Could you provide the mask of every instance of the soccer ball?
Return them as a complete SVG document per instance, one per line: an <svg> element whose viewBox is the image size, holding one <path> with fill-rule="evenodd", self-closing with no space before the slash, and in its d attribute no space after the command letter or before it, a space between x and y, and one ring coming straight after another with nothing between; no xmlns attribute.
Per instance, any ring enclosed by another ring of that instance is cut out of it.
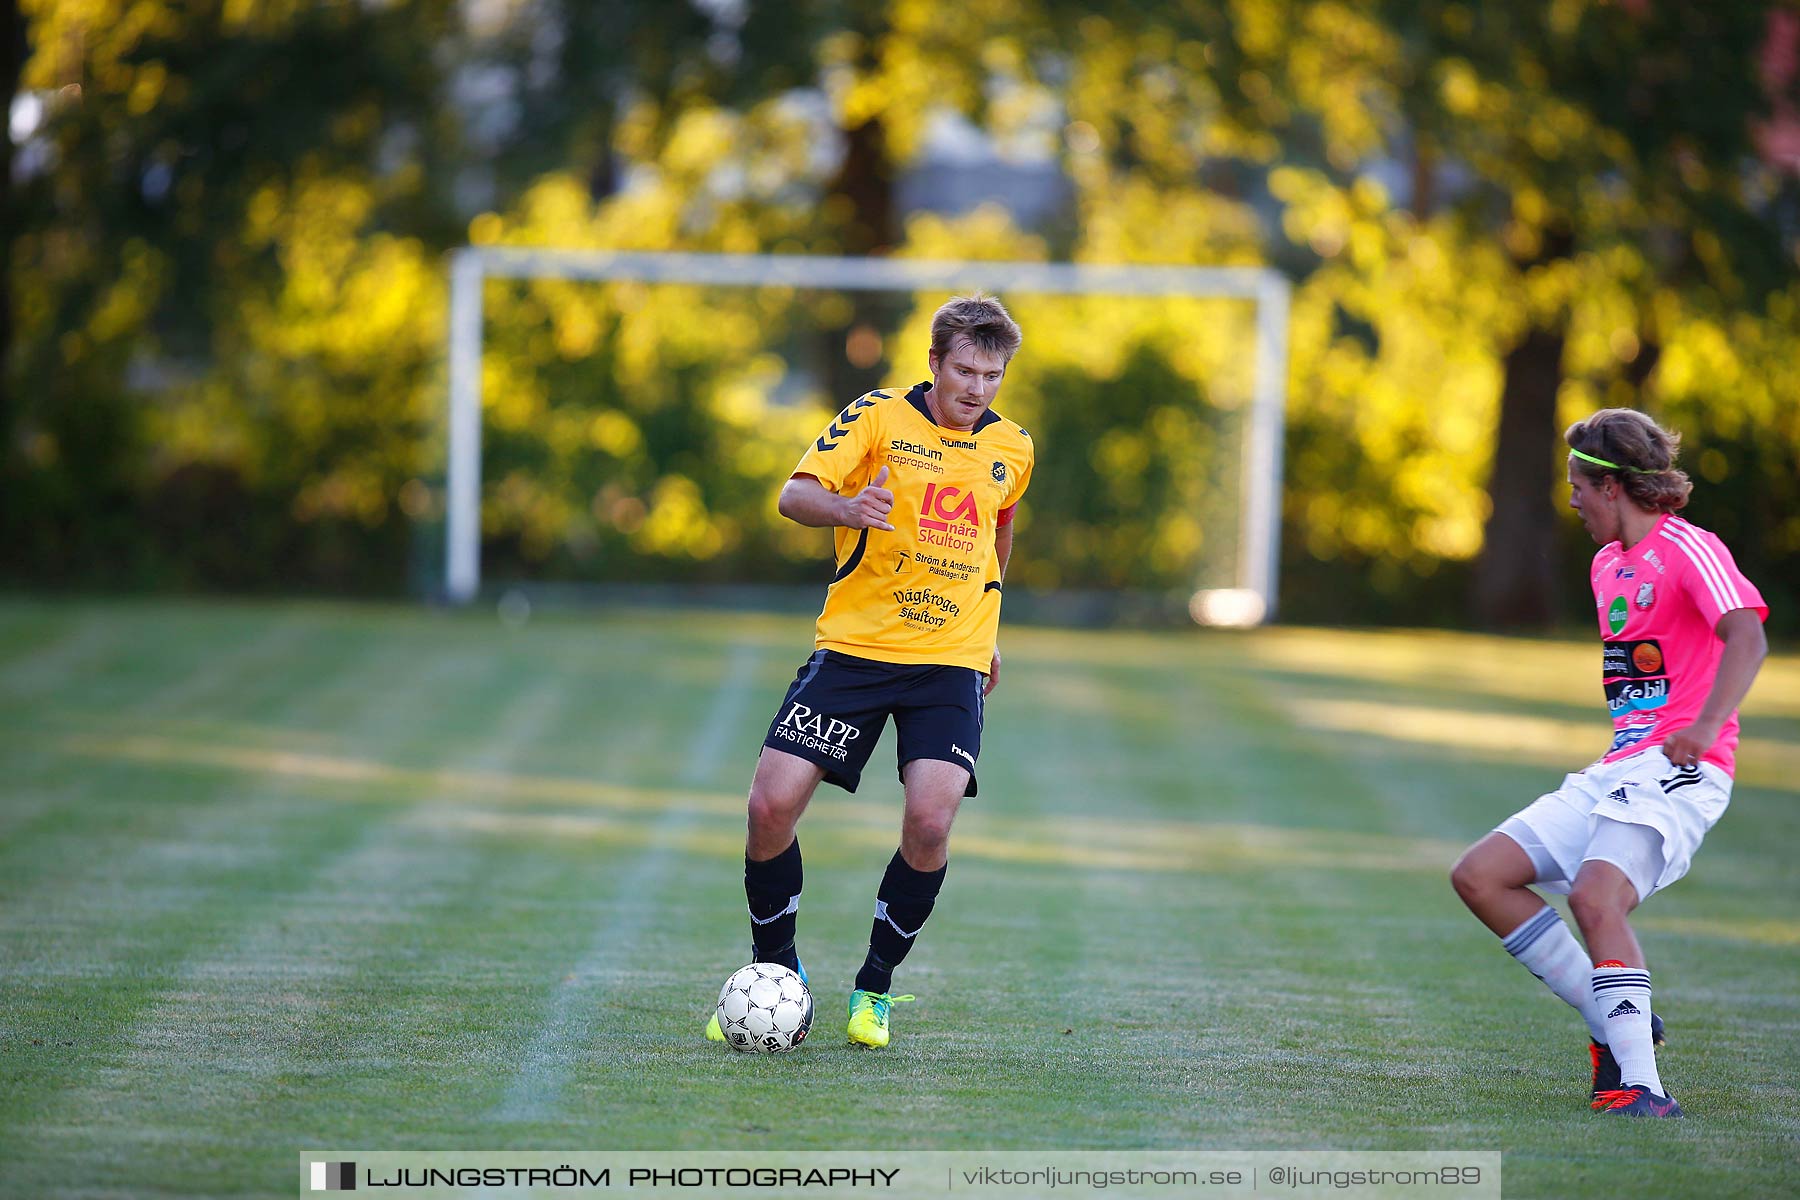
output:
<svg viewBox="0 0 1800 1200"><path fill-rule="evenodd" d="M813 1000L807 987L796 972L778 964L757 961L734 972L721 990L717 1013L721 1029L730 1047L741 1052L773 1054L791 1050L804 1042L813 1018Z"/></svg>

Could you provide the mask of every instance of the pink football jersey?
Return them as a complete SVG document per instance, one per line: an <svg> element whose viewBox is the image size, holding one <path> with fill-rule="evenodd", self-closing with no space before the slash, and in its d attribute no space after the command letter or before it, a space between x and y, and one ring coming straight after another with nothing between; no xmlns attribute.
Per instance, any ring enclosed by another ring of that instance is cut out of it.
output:
<svg viewBox="0 0 1800 1200"><path fill-rule="evenodd" d="M1716 536L1672 514L1665 514L1643 540L1627 551L1616 541L1600 549L1593 560L1591 580L1603 643L1603 685L1614 723L1614 738L1603 762L1661 744L1671 733L1694 723L1714 683L1724 646L1713 630L1725 612L1749 608L1766 620L1767 608L1757 589L1739 572L1729 551ZM1702 759L1733 773L1739 724L1735 711Z"/></svg>

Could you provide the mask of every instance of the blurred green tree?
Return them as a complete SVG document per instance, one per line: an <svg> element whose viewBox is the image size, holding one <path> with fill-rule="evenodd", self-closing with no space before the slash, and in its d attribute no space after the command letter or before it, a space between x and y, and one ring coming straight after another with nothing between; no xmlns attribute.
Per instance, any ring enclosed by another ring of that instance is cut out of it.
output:
<svg viewBox="0 0 1800 1200"><path fill-rule="evenodd" d="M1379 153L1408 167L1388 188L1365 192L1372 149L1356 131L1322 123L1324 160L1310 178L1281 181L1290 232L1328 263L1321 283L1338 294L1339 325L1379 357L1395 331L1383 314L1396 282L1411 295L1433 263L1465 282L1460 294L1407 305L1407 318L1433 324L1457 308L1480 319L1470 334L1499 368L1489 447L1463 444L1487 475L1484 521L1471 608L1483 624L1506 627L1545 625L1560 611L1557 544L1569 540L1552 504L1563 456L1557 435L1564 423L1602 403L1627 403L1693 417L1703 415L1675 401L1658 369L1672 341L1734 309L1789 330L1797 274L1791 216L1784 234L1779 196L1793 197L1792 180L1758 158L1755 136L1770 101L1754 67L1776 6L1665 3L1476 5L1426 5L1400 0L1364 10L1382 36L1335 39L1340 49L1362 47L1339 66L1337 87L1350 86L1379 121ZM1285 38L1288 87L1305 95L1305 38ZM1353 302L1351 275L1375 289L1376 304ZM1740 411L1753 402L1735 385L1723 407ZM1309 5L1306 29L1333 6ZM1705 438L1710 422L1689 426Z"/></svg>
<svg viewBox="0 0 1800 1200"><path fill-rule="evenodd" d="M1768 29L1764 5L1641 4L1473 6L1459 16L1452 7L1414 26L1419 54L1404 73L1403 106L1426 142L1476 166L1485 185L1504 200L1495 229L1521 287L1531 296L1528 318L1504 348L1500 412L1484 547L1475 578L1477 611L1491 625L1544 625L1553 618L1555 586L1543 548L1556 540L1551 495L1559 410L1581 300L1566 289L1592 272L1563 269L1579 256L1618 262L1612 277L1633 309L1614 344L1616 399L1651 407L1656 367L1667 333L1657 325L1658 293L1677 292L1707 308L1729 303L1765 310L1770 295L1794 284L1795 264L1756 195L1755 120L1769 109L1754 72L1755 54Z"/></svg>
<svg viewBox="0 0 1800 1200"><path fill-rule="evenodd" d="M0 185L11 308L0 303L0 435L9 571L31 578L393 588L411 530L437 519L444 250L466 240L593 247L1281 265L1299 281L1292 340L1285 611L1309 619L1461 620L1511 624L1544 620L1576 535L1554 517L1557 427L1599 403L1643 403L1686 428L1709 523L1733 541L1758 579L1800 575L1796 183L1758 158L1759 115L1793 103L1794 77L1767 66L1777 6L1551 0L1516 5L1270 0L1140 4L1119 0L805 0L792 4L411 0L380 4L9 3L21 88L44 113ZM543 285L489 285L487 540L491 561L531 574L588 578L791 578L812 570L818 541L774 518L768 497L798 447L849 394L922 373L922 319L936 299ZM1028 343L1004 405L1042 439L1048 474L1023 519L1058 531L1020 559L1021 581L1041 586L1178 586L1230 516L1219 480L1182 474L1216 450L1242 371L1242 322L1224 306L1041 303L1018 297ZM903 216L896 189L933 130L960 121L998 153L1060 170L1073 196L1065 213L1026 230L1000 209Z"/></svg>
<svg viewBox="0 0 1800 1200"><path fill-rule="evenodd" d="M230 419L209 433L218 445L255 426L254 441L198 458L172 453L163 428L170 413L242 369L245 314L273 290L288 286L293 265L253 227L269 224L268 202L317 179L352 176L370 199L362 224L373 237L385 221L444 236L447 224L408 134L437 123L435 67L417 47L445 33L450 3L417 3L404 7L123 3L68 5L26 0L31 45L22 80L44 109L42 128L34 133L40 163L18 195L11 279L18 311L8 378L17 402L6 416L5 449L32 468L10 478L6 536L41 573L58 578L128 578L150 561L257 570L255 550L296 549L287 495L304 481L291 475L260 494L257 476L287 444L279 390L232 397ZM339 563L324 577L351 578L355 553L329 535L313 547ZM229 583L243 579L208 568L196 578Z"/></svg>

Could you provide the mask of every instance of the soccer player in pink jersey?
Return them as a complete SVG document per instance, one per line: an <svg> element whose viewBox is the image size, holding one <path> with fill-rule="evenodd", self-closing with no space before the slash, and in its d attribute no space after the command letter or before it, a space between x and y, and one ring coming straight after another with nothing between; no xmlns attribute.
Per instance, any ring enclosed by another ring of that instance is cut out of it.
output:
<svg viewBox="0 0 1800 1200"><path fill-rule="evenodd" d="M1739 727L1737 712L1766 654L1766 604L1717 537L1675 515L1687 502L1692 483L1675 465L1680 438L1633 409L1605 409L1567 430L1570 502L1599 548L1590 576L1603 645L1602 682L1615 726L1611 746L1603 756L1507 820L1463 854L1450 876L1459 896L1513 956L1583 1016L1591 1035L1592 1109L1629 1116L1680 1117L1681 1109L1662 1084L1655 1058L1662 1022L1652 1017L1650 975L1627 917L1642 901L1683 877L1704 835L1729 805ZM1584 952L1558 914L1531 887L1565 894L1588 950Z"/></svg>

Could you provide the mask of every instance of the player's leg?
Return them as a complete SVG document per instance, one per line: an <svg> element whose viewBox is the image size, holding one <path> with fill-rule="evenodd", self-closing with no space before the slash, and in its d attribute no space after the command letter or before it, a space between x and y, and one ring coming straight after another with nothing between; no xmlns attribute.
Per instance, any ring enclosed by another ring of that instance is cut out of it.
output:
<svg viewBox="0 0 1800 1200"><path fill-rule="evenodd" d="M815 763L765 746L761 753L749 794L744 883L751 930L754 961L779 963L807 978L795 946L799 901L803 885L802 856L794 829L826 771ZM703 1034L710 1041L725 1041L716 1010L709 1014Z"/></svg>
<svg viewBox="0 0 1800 1200"><path fill-rule="evenodd" d="M969 772L953 763L919 758L905 766L905 802L900 847L890 859L879 888L869 950L856 980L857 988L878 993L890 991L893 971L904 959L932 911L947 873L949 831L969 780Z"/></svg>
<svg viewBox="0 0 1800 1200"><path fill-rule="evenodd" d="M885 666L821 650L814 653L798 671L767 732L748 800L745 883L757 959L800 969L794 938L803 879L800 849L795 834L796 825L821 780L855 792L863 767L886 722L887 675Z"/></svg>
<svg viewBox="0 0 1800 1200"><path fill-rule="evenodd" d="M1504 939L1549 907L1529 886L1539 879L1539 870L1526 850L1507 833L1491 832L1466 850L1452 868L1451 881L1456 892L1473 914L1494 933Z"/></svg>
<svg viewBox="0 0 1800 1200"><path fill-rule="evenodd" d="M888 1006L903 998L891 996L893 972L910 951L933 908L946 875L950 829L964 796L975 794L974 768L980 752L983 713L981 674L966 668L942 667L923 672L909 684L907 705L895 709L898 763L905 794L900 846L889 862L878 890L868 950L851 995L849 1033L851 1041L875 1047L888 1044Z"/></svg>
<svg viewBox="0 0 1800 1200"><path fill-rule="evenodd" d="M778 963L796 971L801 970L795 944L799 903L803 885L802 857L796 834L797 823L826 771L818 764L767 746L762 750L749 794L744 883L756 960Z"/></svg>
<svg viewBox="0 0 1800 1200"><path fill-rule="evenodd" d="M1591 987L1592 961L1556 910L1530 888L1533 883L1561 880L1565 876L1547 842L1566 841L1572 846L1586 841L1586 820L1560 804L1544 805L1547 796L1476 843L1457 862L1451 872L1452 885L1473 914L1501 939L1504 949L1582 1016L1596 1045L1603 1028L1593 1009Z"/></svg>
<svg viewBox="0 0 1800 1200"><path fill-rule="evenodd" d="M820 650L799 669L769 727L748 797L744 884L751 925L754 959L784 965L806 977L795 946L799 900L803 887L802 856L794 830L820 782L828 781L854 793L868 757L885 724L879 672L870 671L872 665ZM705 1027L708 1040L724 1040L714 1013Z"/></svg>
<svg viewBox="0 0 1800 1200"><path fill-rule="evenodd" d="M896 857L917 872L937 874L947 869L949 839L951 826L970 785L971 773L957 763L924 758L909 761L902 770L905 794L900 846Z"/></svg>
<svg viewBox="0 0 1800 1200"><path fill-rule="evenodd" d="M891 858L879 886L868 948L851 996L848 1035L853 1042L878 1048L889 1042L889 1007L912 997L891 995L893 972L908 955L933 909L947 872L949 832L971 774L954 763L919 758L904 766L905 802L900 847Z"/></svg>
<svg viewBox="0 0 1800 1200"><path fill-rule="evenodd" d="M1570 893L1570 907L1596 964L1593 971L1593 1008L1604 1026L1604 1042L1617 1065L1618 1082L1611 1088L1596 1088L1593 1108L1630 1115L1680 1116L1680 1107L1666 1094L1656 1063L1650 977L1643 952L1629 923L1629 915L1655 888L1663 868L1661 834L1649 826L1618 822L1602 816L1596 819L1596 831Z"/></svg>
<svg viewBox="0 0 1800 1200"><path fill-rule="evenodd" d="M1623 870L1608 860L1591 858L1583 862L1569 895L1570 909L1594 959L1598 961L1613 961L1638 970L1645 970L1645 957L1627 918L1639 903L1637 888ZM1603 819L1595 838L1596 845L1610 838L1612 823ZM1630 830L1640 830L1652 840L1656 838L1655 831L1632 826Z"/></svg>
<svg viewBox="0 0 1800 1200"><path fill-rule="evenodd" d="M1583 776L1569 776L1562 789L1539 798L1471 848L1452 869L1452 884L1471 911L1501 939L1505 950L1580 1014L1589 1034L1590 1096L1619 1086L1618 1066L1605 1040L1608 1030L1592 996L1593 961L1556 910L1545 903L1529 886L1535 884L1566 891L1590 840L1591 786Z"/></svg>

